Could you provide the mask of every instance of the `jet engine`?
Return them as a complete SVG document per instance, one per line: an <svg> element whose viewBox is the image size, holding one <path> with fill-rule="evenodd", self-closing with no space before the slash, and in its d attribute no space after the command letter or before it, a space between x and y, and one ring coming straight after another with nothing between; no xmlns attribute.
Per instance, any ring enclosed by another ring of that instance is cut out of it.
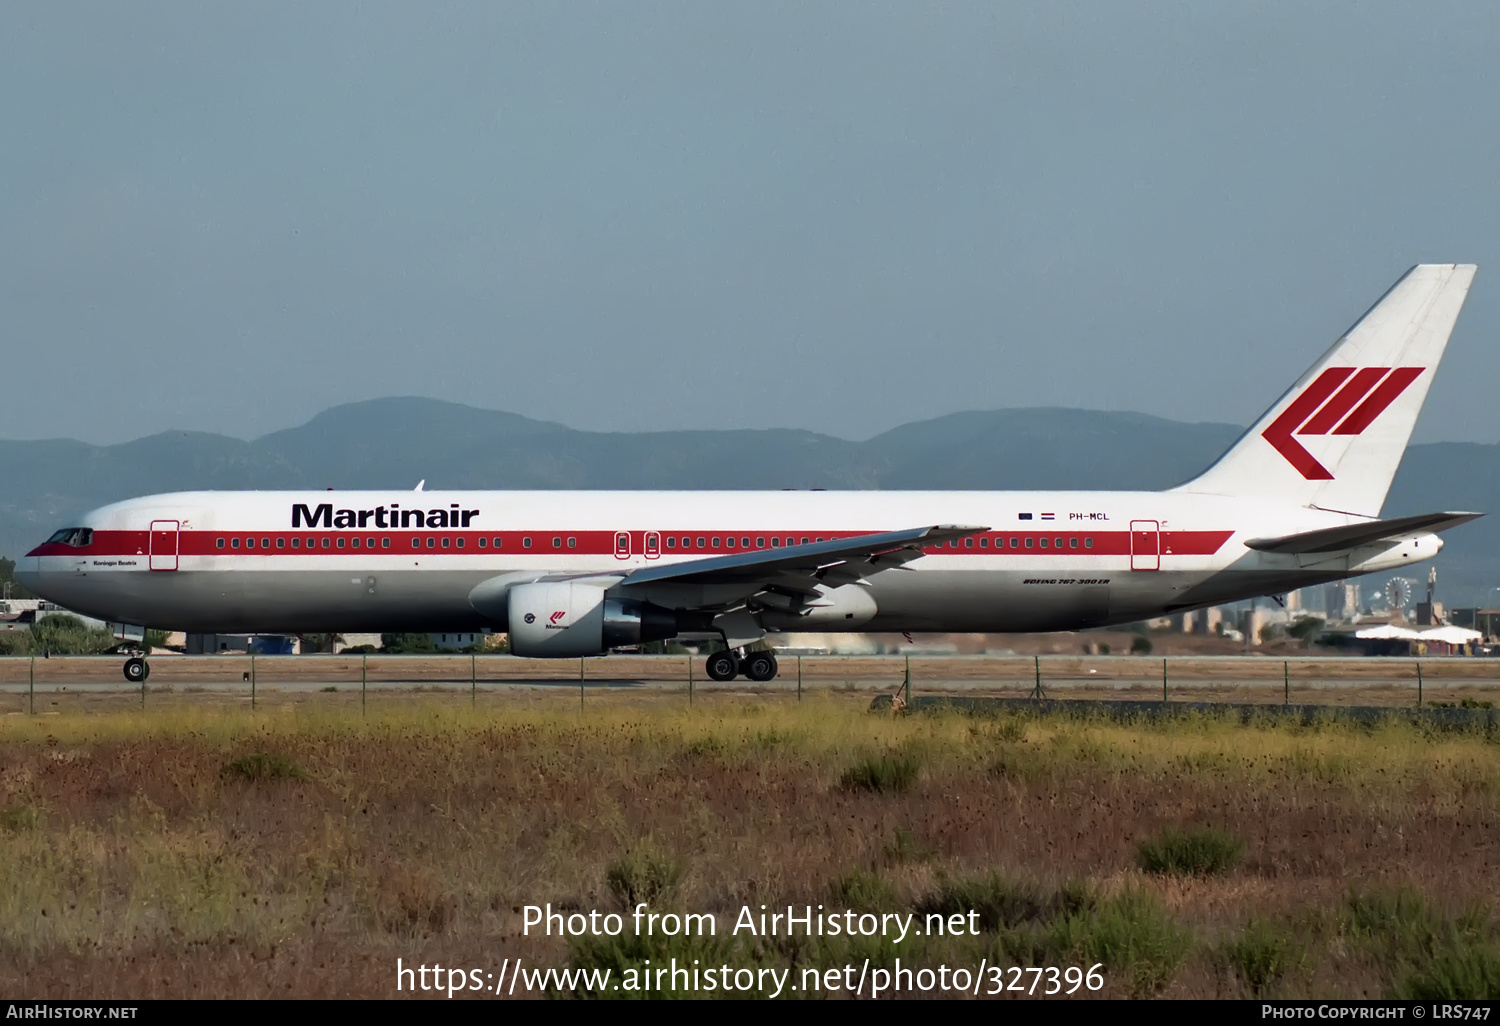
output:
<svg viewBox="0 0 1500 1026"><path fill-rule="evenodd" d="M676 612L644 601L606 596L607 586L595 582L535 582L516 586L508 590L508 625L511 653L527 657L576 657L600 655L612 648L671 638L679 632Z"/></svg>

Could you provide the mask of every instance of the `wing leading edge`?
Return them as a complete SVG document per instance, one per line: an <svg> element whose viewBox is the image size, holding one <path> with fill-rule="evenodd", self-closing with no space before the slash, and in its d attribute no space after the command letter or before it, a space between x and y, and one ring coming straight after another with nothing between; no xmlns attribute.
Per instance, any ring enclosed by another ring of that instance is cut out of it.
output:
<svg viewBox="0 0 1500 1026"><path fill-rule="evenodd" d="M637 569L625 575L620 583L623 587L650 583L713 584L760 583L793 591L814 592L819 586L838 587L902 565L924 555L922 549L985 531L986 527L941 525L899 531L871 534L779 548L764 549Z"/></svg>

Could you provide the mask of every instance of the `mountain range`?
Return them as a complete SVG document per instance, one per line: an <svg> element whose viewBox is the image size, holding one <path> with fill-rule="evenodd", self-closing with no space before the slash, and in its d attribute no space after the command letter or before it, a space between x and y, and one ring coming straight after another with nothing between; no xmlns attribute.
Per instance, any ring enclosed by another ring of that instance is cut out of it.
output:
<svg viewBox="0 0 1500 1026"><path fill-rule="evenodd" d="M424 479L428 488L560 489L1160 489L1183 482L1205 467L1244 430L1231 424L1178 422L1135 413L1039 408L960 413L905 425L860 442L791 429L621 433L588 432L512 414L422 398L389 398L335 406L302 425L248 441L208 433L172 431L104 447L70 440L0 441L0 556L22 554L78 514L107 502L150 493L198 489L411 488ZM1500 444L1432 443L1409 447L1383 512L1385 516L1454 509L1500 512ZM1500 585L1500 517L1489 517L1447 534L1438 595L1452 605L1472 605Z"/></svg>

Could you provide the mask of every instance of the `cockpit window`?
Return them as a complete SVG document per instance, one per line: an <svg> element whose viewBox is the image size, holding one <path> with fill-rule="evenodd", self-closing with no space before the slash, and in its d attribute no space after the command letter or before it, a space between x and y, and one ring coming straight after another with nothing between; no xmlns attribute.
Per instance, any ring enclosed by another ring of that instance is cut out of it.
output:
<svg viewBox="0 0 1500 1026"><path fill-rule="evenodd" d="M48 539L48 544L63 544L75 547L86 547L92 544L92 529L84 528L67 528L58 531Z"/></svg>

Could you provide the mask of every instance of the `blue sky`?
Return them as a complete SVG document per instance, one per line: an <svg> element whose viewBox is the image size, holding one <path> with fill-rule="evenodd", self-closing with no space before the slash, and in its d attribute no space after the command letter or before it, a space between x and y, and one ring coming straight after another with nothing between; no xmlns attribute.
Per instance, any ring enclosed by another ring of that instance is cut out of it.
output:
<svg viewBox="0 0 1500 1026"><path fill-rule="evenodd" d="M1135 410L1179 419L1249 422L1413 262L1477 261L1480 273L1416 438L1497 441L1490 340L1500 325L1497 92L1500 8L1490 4L970 4L774 3L420 4L7 3L0 14L0 344L7 383L0 437L117 441L175 427L250 437L300 422L332 404L389 395L426 395L601 430L799 426L851 438L957 410L1043 405Z"/></svg>

